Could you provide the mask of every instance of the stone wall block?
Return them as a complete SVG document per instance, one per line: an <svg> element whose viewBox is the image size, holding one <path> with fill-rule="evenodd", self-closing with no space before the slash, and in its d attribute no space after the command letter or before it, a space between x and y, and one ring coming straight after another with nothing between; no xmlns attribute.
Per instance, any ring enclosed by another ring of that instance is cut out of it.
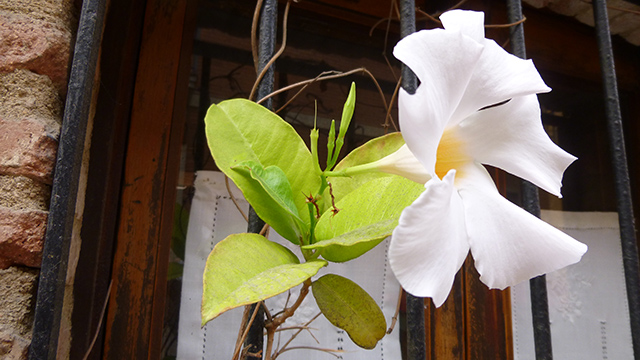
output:
<svg viewBox="0 0 640 360"><path fill-rule="evenodd" d="M80 3L75 0L0 0L0 11L3 11L27 15L34 19L42 20L50 22L56 22L69 29L74 29L77 25L77 20L78 10L75 3Z"/></svg>
<svg viewBox="0 0 640 360"><path fill-rule="evenodd" d="M37 120L25 119L21 121L17 121L0 118L0 174L7 175L20 175L35 179L47 184L51 184L52 180L53 169L55 164L58 142L47 130L47 125Z"/></svg>
<svg viewBox="0 0 640 360"><path fill-rule="evenodd" d="M70 51L72 38L71 32L59 22L53 22L34 18L26 14L15 12L0 10L0 72L10 72L16 69L27 69L39 74L47 75L53 82L60 94L64 95L66 91L68 68L71 55Z"/></svg>
<svg viewBox="0 0 640 360"><path fill-rule="evenodd" d="M35 305L37 286L37 282L38 270L24 267L15 266L0 271L0 332L7 331L26 339L30 340L31 336L30 331L33 320L33 316L32 311Z"/></svg>
<svg viewBox="0 0 640 360"><path fill-rule="evenodd" d="M48 212L37 210L21 210L0 206L0 269L4 269L11 265L16 264L25 265L31 267L39 267L41 263L43 244L47 221Z"/></svg>
<svg viewBox="0 0 640 360"><path fill-rule="evenodd" d="M28 353L30 341L9 331L3 330L0 326L0 358L4 360L24 360L28 359Z"/></svg>
<svg viewBox="0 0 640 360"><path fill-rule="evenodd" d="M52 81L45 75L39 75L28 70L18 69L9 73L0 73L0 118L7 118L18 120L25 118L37 118L49 123L50 131L55 137L59 131L59 125L61 121L63 104L60 97Z"/></svg>
<svg viewBox="0 0 640 360"><path fill-rule="evenodd" d="M27 177L22 176L0 175L0 206L11 208L18 210L38 210L47 211L49 208L49 200L51 192L51 186L42 183Z"/></svg>

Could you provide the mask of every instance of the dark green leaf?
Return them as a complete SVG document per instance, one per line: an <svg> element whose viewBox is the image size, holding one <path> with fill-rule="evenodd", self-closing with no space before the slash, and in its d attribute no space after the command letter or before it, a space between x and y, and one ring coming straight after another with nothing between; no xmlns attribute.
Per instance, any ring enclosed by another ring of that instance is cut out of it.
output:
<svg viewBox="0 0 640 360"><path fill-rule="evenodd" d="M324 316L335 326L346 331L355 344L366 349L373 349L379 340L384 337L386 330L386 322L382 311L368 293L351 280L334 274L327 274L312 283L312 291L315 299Z"/></svg>

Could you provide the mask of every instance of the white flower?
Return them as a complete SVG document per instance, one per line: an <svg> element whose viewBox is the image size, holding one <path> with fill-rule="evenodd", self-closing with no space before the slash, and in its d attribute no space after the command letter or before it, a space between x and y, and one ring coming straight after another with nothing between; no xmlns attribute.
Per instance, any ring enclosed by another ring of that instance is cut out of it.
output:
<svg viewBox="0 0 640 360"><path fill-rule="evenodd" d="M484 38L484 13L454 10L440 16L445 29L426 30L410 35L398 43L393 54L412 69L421 82L414 96L402 91L399 98L400 129L407 144L395 153L377 162L379 169L423 183L426 189L416 201L404 210L393 233L389 254L392 269L405 290L416 296L431 297L437 307L446 300L455 277L470 249L482 281L491 288L504 288L577 262L587 250L586 246L528 213L501 196L482 164L495 166L527 180L559 197L563 170L576 159L558 147L548 138L541 123L539 103L535 94L550 91L540 77L532 62L510 55L493 41Z"/></svg>

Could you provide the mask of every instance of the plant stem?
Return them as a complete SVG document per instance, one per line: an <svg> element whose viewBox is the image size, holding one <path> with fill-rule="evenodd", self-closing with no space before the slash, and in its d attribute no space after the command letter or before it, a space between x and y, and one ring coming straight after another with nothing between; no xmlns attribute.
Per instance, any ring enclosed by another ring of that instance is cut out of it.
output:
<svg viewBox="0 0 640 360"><path fill-rule="evenodd" d="M307 205L308 205L310 221L310 227L309 244L313 244L315 239L315 235L314 235L316 223L316 217L314 212L315 206L315 205L308 201ZM303 243L302 245L308 245Z"/></svg>
<svg viewBox="0 0 640 360"><path fill-rule="evenodd" d="M300 293L294 304L290 307L286 308L281 314L273 318L273 320L265 324L265 327L267 331L267 343L265 356L265 360L270 360L272 355L271 352L273 347L273 343L275 335L276 329L295 313L295 312L309 292L309 289L311 285L311 280L307 278L304 282L301 289L300 288Z"/></svg>

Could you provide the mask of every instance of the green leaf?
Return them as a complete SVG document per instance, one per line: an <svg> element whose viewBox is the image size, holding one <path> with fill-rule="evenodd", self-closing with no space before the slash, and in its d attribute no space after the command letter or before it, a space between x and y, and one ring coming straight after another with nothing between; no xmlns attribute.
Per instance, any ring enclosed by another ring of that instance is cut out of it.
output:
<svg viewBox="0 0 640 360"><path fill-rule="evenodd" d="M386 332L386 322L383 314L373 298L353 281L334 274L327 274L312 283L312 291L319 308L327 319L334 325L346 331L355 344L366 349L373 349L379 340L383 338Z"/></svg>
<svg viewBox="0 0 640 360"><path fill-rule="evenodd" d="M201 313L202 317L202 326L225 311L272 297L298 285L316 274L318 270L327 265L326 261L320 260L314 260L301 264L296 256L288 249L257 234L244 233L231 235L217 244L207 259L204 274L203 296Z"/></svg>
<svg viewBox="0 0 640 360"><path fill-rule="evenodd" d="M300 237L305 236L309 231L308 226L300 219L298 211L293 200L293 195L291 187L287 178L283 171L276 166L269 166L265 168L255 161L249 160L243 162L231 168L242 175L248 184L253 185L247 188L247 192L253 192L255 200L253 204L254 208L259 208L270 209L270 224L280 235L298 245ZM252 179L256 183L251 183Z"/></svg>
<svg viewBox="0 0 640 360"><path fill-rule="evenodd" d="M219 169L232 179L243 192L244 196L264 221L271 224L272 209L253 205L261 195L252 191L255 184L230 168L246 161L255 161L264 167L277 166L284 172L291 186L294 202L300 217L305 223L310 223L304 195L318 191L321 184L319 170L315 166L310 152L294 129L277 115L258 104L244 99L232 99L210 107L205 118L206 132L209 147Z"/></svg>
<svg viewBox="0 0 640 360"><path fill-rule="evenodd" d="M416 199L424 190L423 186L399 176L390 176L372 180L361 186L344 197L336 206L340 211L334 216L331 210L326 211L318 222L315 229L315 236L317 240L314 244L303 246L303 249L321 249L321 257L333 262L344 262L360 256L374 247L386 237L390 235L397 224L398 219L402 211Z"/></svg>
<svg viewBox="0 0 640 360"><path fill-rule="evenodd" d="M351 152L336 166L334 171L345 169L356 165L365 164L376 161L396 151L405 143L400 132L395 132L371 140ZM363 174L350 177L331 177L329 181L332 182L335 201L339 201L347 194L351 192L360 186L374 179L395 176L379 172L370 172L372 173Z"/></svg>

